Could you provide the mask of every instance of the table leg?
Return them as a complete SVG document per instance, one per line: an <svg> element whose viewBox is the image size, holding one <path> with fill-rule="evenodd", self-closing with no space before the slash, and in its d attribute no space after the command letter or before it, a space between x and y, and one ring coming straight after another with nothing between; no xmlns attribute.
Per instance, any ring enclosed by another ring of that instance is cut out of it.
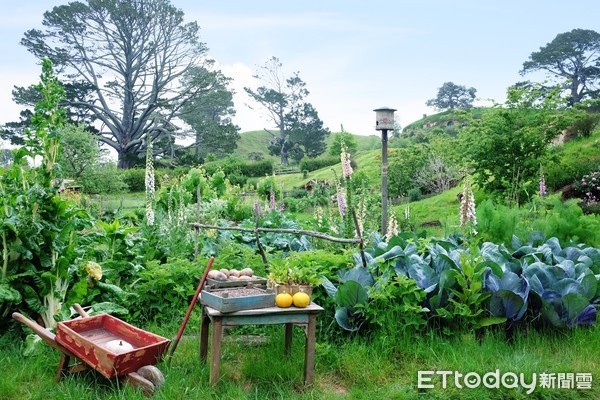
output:
<svg viewBox="0 0 600 400"><path fill-rule="evenodd" d="M285 326L284 347L284 354L285 356L289 356L291 354L291 350L293 333L293 323L286 323Z"/></svg>
<svg viewBox="0 0 600 400"><path fill-rule="evenodd" d="M314 382L314 364L315 344L316 322L316 314L310 314L306 334L305 358L305 362L304 381L306 386L312 385Z"/></svg>
<svg viewBox="0 0 600 400"><path fill-rule="evenodd" d="M222 327L222 321L221 317L214 317L212 325L213 325L212 333L211 354L210 381L210 385L215 385L218 383L220 372L221 351Z"/></svg>
<svg viewBox="0 0 600 400"><path fill-rule="evenodd" d="M210 318L206 314L203 307L202 312L201 323L200 346L200 362L206 362L208 350L208 342L209 330Z"/></svg>

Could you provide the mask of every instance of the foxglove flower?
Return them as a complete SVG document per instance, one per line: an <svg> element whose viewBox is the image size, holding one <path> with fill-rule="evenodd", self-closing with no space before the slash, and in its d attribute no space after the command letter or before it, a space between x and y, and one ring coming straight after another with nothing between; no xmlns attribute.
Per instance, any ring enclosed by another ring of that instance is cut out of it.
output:
<svg viewBox="0 0 600 400"><path fill-rule="evenodd" d="M271 210L275 210L277 206L276 204L275 193L273 189L271 189L270 196L270 208Z"/></svg>
<svg viewBox="0 0 600 400"><path fill-rule="evenodd" d="M388 241L394 236L398 235L398 224L396 219L395 214L392 213L389 218L388 223L386 236L386 240Z"/></svg>
<svg viewBox="0 0 600 400"><path fill-rule="evenodd" d="M464 181L463 191L462 196L460 210L460 225L463 226L470 225L472 234L477 234L474 228L477 224L474 196L471 185L470 179L467 177Z"/></svg>
<svg viewBox="0 0 600 400"><path fill-rule="evenodd" d="M337 200L338 210L341 217L343 218L345 214L346 208L346 203L345 194L340 182L338 181L336 185L337 193L336 192Z"/></svg>
<svg viewBox="0 0 600 400"><path fill-rule="evenodd" d="M343 178L347 180L352 176L353 170L351 164L350 155L351 154L346 151L346 147L344 143L342 143L341 150L342 148L341 155L341 161Z"/></svg>
<svg viewBox="0 0 600 400"><path fill-rule="evenodd" d="M255 216L259 218L262 217L262 208L260 202L255 202L254 205L254 209L253 209Z"/></svg>
<svg viewBox="0 0 600 400"><path fill-rule="evenodd" d="M546 194L546 190L545 177L542 171L540 178L540 181L539 186L540 196L545 196Z"/></svg>
<svg viewBox="0 0 600 400"><path fill-rule="evenodd" d="M147 134L147 142L146 165L145 178L146 200L146 214L147 224L150 226L154 225L155 217L153 209L153 205L155 190L155 181L153 159L153 153L152 142L151 137L149 131Z"/></svg>

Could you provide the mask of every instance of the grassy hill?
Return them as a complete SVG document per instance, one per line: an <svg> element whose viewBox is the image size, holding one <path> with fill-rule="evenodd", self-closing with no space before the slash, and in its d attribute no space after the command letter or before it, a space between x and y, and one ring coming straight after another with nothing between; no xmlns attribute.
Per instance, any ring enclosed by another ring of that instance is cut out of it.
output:
<svg viewBox="0 0 600 400"><path fill-rule="evenodd" d="M263 130L264 131L250 131L241 133L237 148L234 152L234 155L238 156L245 160L247 160L250 153L262 153L265 159L273 160L274 162L278 162L280 158L270 155L268 152L268 145L272 137L268 132ZM380 137L373 135L368 136L358 135L353 135L358 145L358 153L381 148ZM326 140L328 146L331 144L336 132L332 132Z"/></svg>

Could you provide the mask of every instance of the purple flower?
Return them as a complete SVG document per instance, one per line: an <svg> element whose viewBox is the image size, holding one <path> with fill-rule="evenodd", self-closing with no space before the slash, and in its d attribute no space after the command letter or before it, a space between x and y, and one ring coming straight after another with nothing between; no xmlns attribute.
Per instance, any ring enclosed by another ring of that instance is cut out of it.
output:
<svg viewBox="0 0 600 400"><path fill-rule="evenodd" d="M540 196L545 196L546 194L546 187L544 175L542 173L540 180L539 186Z"/></svg>

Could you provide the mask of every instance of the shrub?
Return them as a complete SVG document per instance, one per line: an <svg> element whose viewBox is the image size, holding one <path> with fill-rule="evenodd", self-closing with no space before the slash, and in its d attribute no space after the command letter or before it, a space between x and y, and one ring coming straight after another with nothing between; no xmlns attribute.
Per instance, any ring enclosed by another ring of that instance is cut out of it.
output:
<svg viewBox="0 0 600 400"><path fill-rule="evenodd" d="M329 156L327 157L322 157L313 159L309 159L305 158L300 163L300 170L305 170L310 172L313 171L330 166L340 163L340 156Z"/></svg>
<svg viewBox="0 0 600 400"><path fill-rule="evenodd" d="M120 174L123 181L128 187L128 191L133 192L145 192L145 169L137 168L132 168L130 169L120 170L119 174Z"/></svg>
<svg viewBox="0 0 600 400"><path fill-rule="evenodd" d="M271 175L273 171L273 165L272 161L266 160L259 161L250 163L243 163L239 165L242 174L248 177L263 177L267 175Z"/></svg>
<svg viewBox="0 0 600 400"><path fill-rule="evenodd" d="M574 184L574 188L577 194L578 193L580 198L584 199L585 203L597 203L600 199L600 171L596 171L585 175L577 182Z"/></svg>
<svg viewBox="0 0 600 400"><path fill-rule="evenodd" d="M588 115L574 122L573 127L573 131L577 137L589 137L593 131L600 121L600 115L592 114L593 115Z"/></svg>
<svg viewBox="0 0 600 400"><path fill-rule="evenodd" d="M421 198L422 194L420 188L412 188L414 189L410 189L407 194L408 200L412 202L417 201Z"/></svg>
<svg viewBox="0 0 600 400"><path fill-rule="evenodd" d="M138 299L134 307L131 307L133 317L147 320L170 321L177 310L185 310L189 300L193 294L199 278L198 269L189 259L168 259L166 264L162 264L157 260L149 261L144 269L139 272L135 287Z"/></svg>
<svg viewBox="0 0 600 400"><path fill-rule="evenodd" d="M127 190L127 185L123 180L122 176L114 163L100 164L97 168L85 172L78 180L78 184L82 186L84 192L92 194L109 194L122 193Z"/></svg>

